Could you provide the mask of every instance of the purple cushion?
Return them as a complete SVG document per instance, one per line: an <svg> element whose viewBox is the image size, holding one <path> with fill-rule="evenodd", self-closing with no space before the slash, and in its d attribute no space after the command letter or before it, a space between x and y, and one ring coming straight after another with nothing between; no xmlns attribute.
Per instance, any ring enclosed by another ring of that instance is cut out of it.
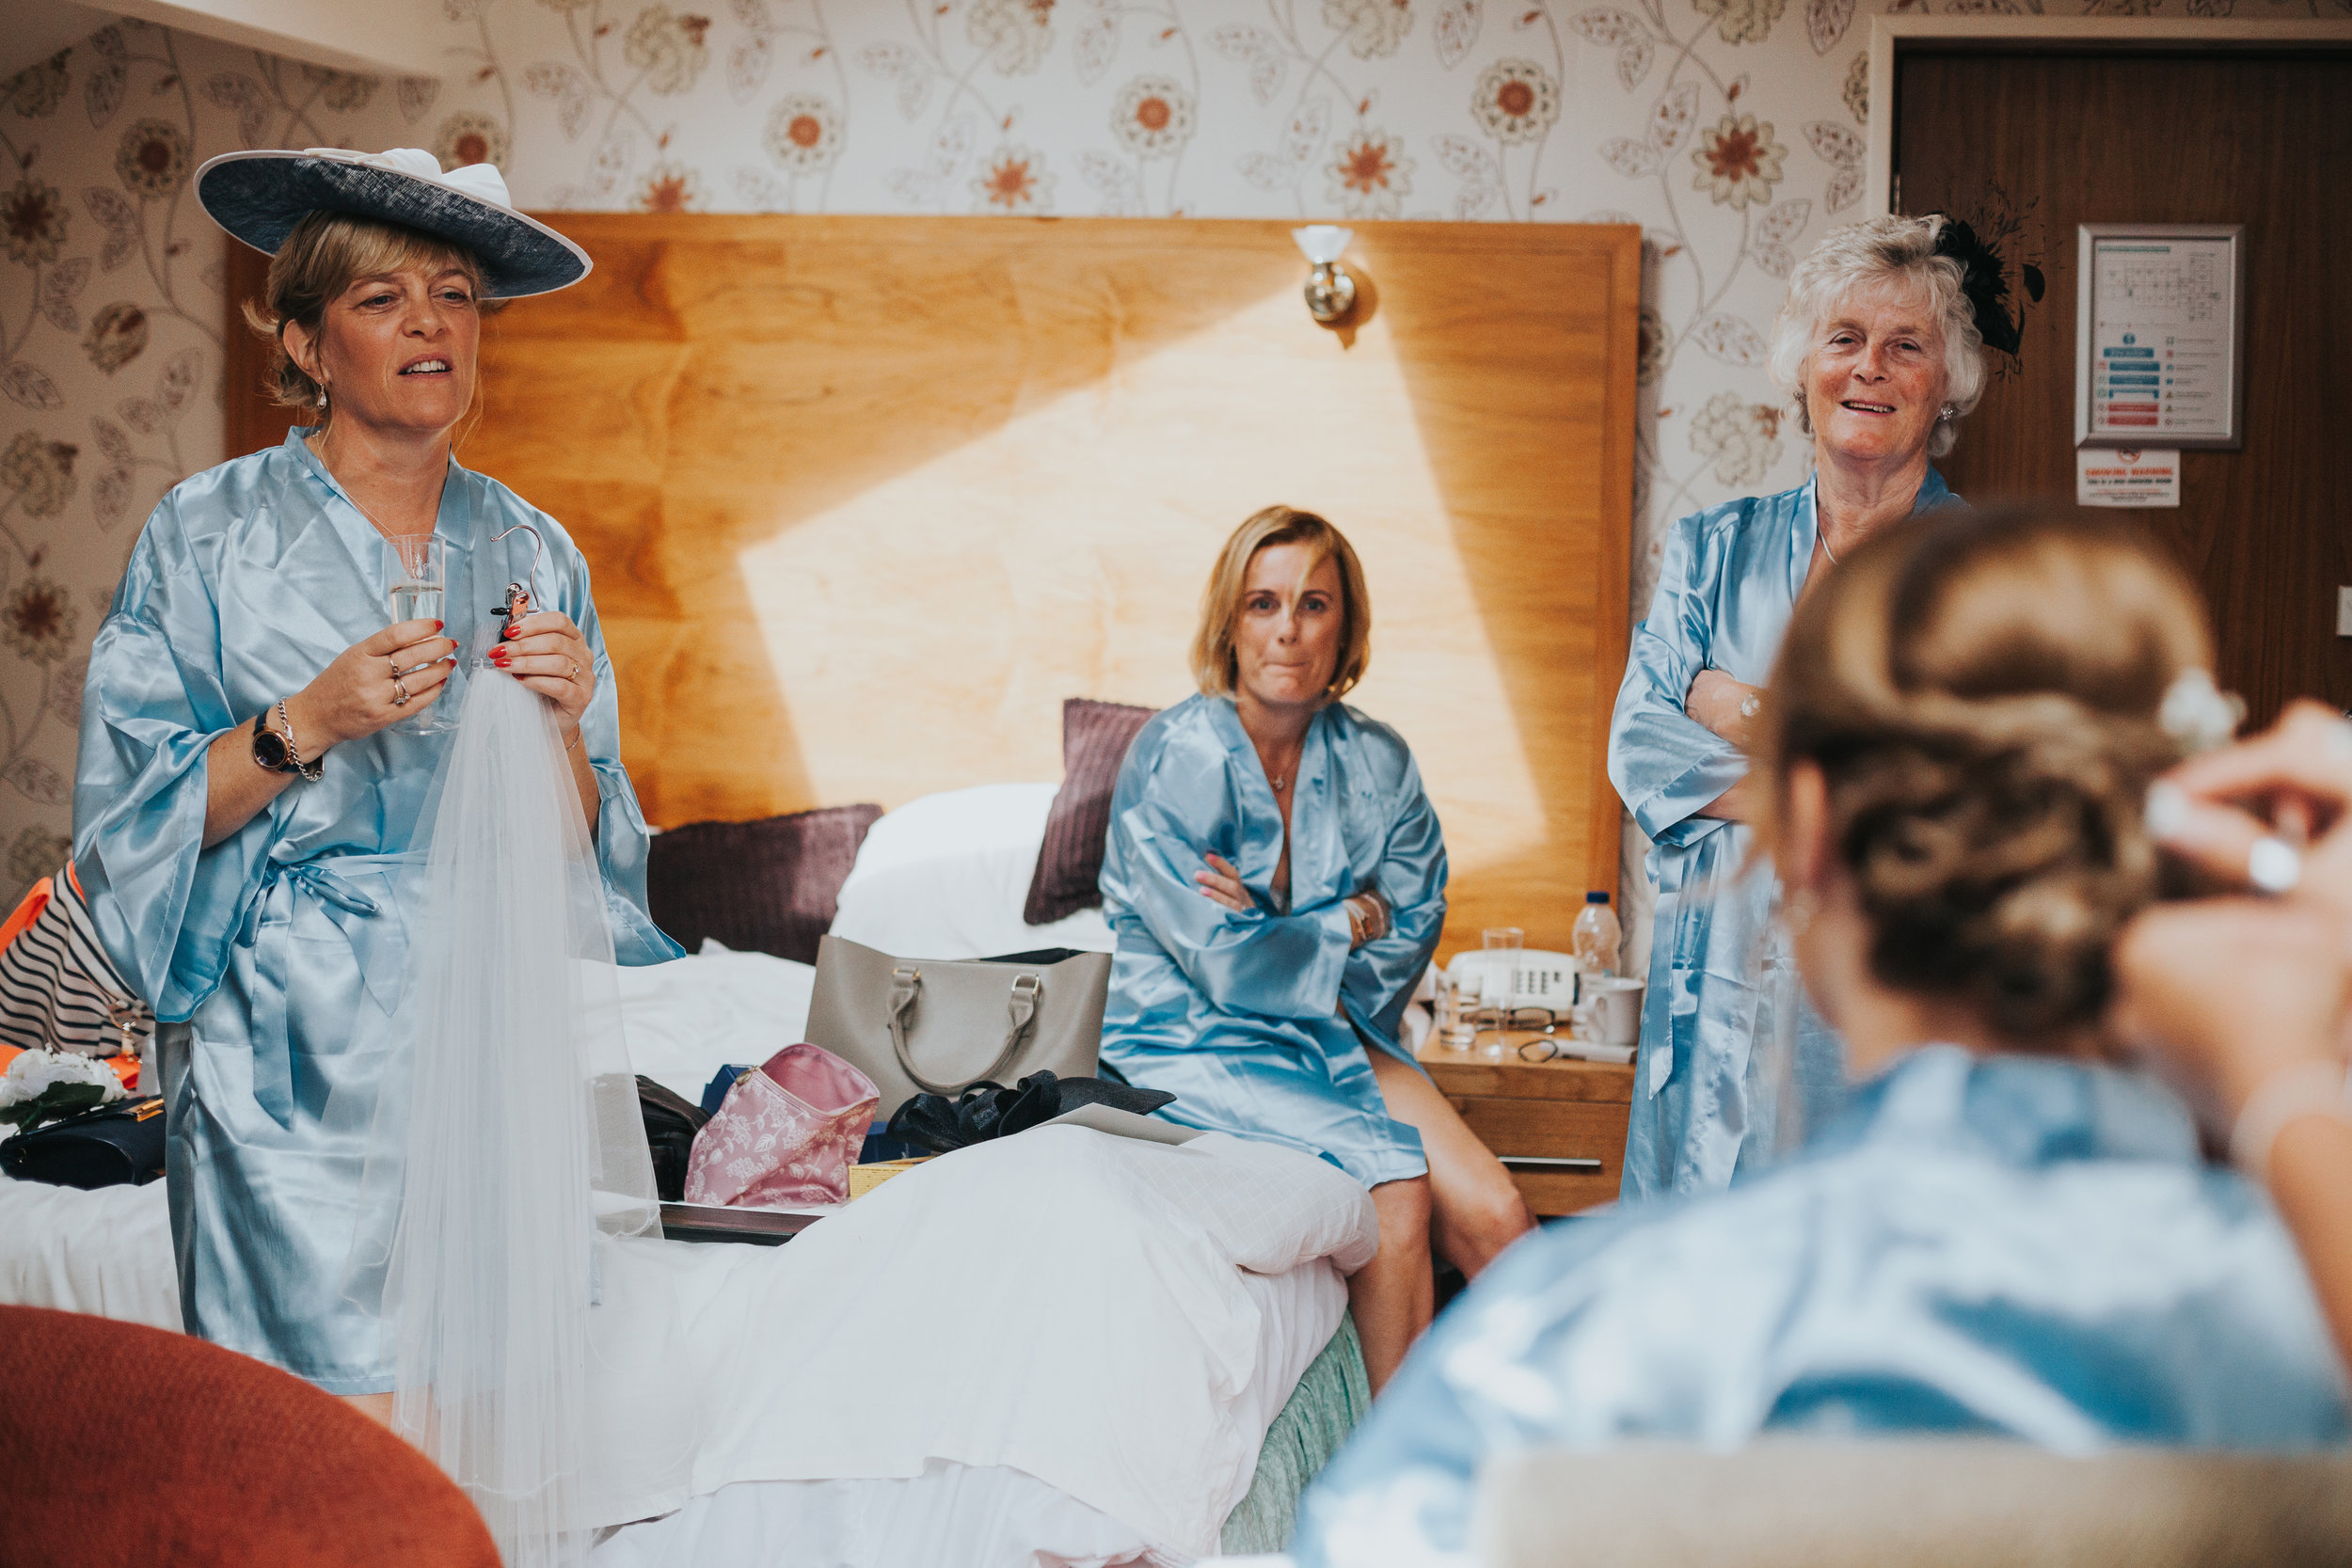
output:
<svg viewBox="0 0 2352 1568"><path fill-rule="evenodd" d="M1110 818L1111 801L1120 766L1136 734L1157 709L1082 699L1070 699L1063 704L1065 779L1051 807L1040 856L1025 905L1024 919L1031 925L1045 924L1103 903L1099 884Z"/></svg>
<svg viewBox="0 0 2352 1568"><path fill-rule="evenodd" d="M692 823L657 834L651 840L647 866L648 907L655 923L692 954L707 936L737 951L758 951L806 963L815 963L819 941L835 916L838 895L866 832L882 814L882 807L869 803L815 810L746 822Z"/></svg>

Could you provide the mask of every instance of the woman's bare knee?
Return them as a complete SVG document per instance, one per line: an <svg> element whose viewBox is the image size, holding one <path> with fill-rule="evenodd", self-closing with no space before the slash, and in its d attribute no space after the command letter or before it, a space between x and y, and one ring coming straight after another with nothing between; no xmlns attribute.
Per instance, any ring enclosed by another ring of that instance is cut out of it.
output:
<svg viewBox="0 0 2352 1568"><path fill-rule="evenodd" d="M1534 1215L1515 1183L1506 1182L1498 1188L1483 1194L1474 1213L1477 1239L1489 1259L1499 1254L1537 1224Z"/></svg>
<svg viewBox="0 0 2352 1568"><path fill-rule="evenodd" d="M1380 1227L1380 1245L1385 1251L1417 1241L1425 1245L1434 1209L1429 1180L1425 1176L1388 1181L1371 1189Z"/></svg>
<svg viewBox="0 0 2352 1568"><path fill-rule="evenodd" d="M1472 1277L1536 1223L1523 1196L1505 1173L1496 1181L1483 1182L1439 1215L1439 1228L1448 1260Z"/></svg>

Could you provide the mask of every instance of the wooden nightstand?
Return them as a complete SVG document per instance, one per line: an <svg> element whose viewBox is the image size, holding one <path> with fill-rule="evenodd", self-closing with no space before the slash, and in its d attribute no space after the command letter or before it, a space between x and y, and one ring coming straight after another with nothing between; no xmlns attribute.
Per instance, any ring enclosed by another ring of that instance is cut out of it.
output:
<svg viewBox="0 0 2352 1568"><path fill-rule="evenodd" d="M1633 1067L1569 1060L1532 1063L1518 1060L1515 1047L1536 1035L1511 1035L1512 1054L1499 1062L1431 1042L1418 1058L1480 1140L1505 1164L1533 1212L1546 1217L1569 1214L1617 1198L1635 1070Z"/></svg>

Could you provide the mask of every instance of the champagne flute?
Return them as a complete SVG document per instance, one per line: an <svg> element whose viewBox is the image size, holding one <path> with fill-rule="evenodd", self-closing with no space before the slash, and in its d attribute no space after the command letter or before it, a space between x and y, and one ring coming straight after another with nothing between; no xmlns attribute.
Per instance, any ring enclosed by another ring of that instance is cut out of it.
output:
<svg viewBox="0 0 2352 1568"><path fill-rule="evenodd" d="M393 625L420 619L445 621L446 574L446 543L437 533L387 536L393 560L389 595ZM391 731L405 735L432 735L454 728L427 711L388 726Z"/></svg>

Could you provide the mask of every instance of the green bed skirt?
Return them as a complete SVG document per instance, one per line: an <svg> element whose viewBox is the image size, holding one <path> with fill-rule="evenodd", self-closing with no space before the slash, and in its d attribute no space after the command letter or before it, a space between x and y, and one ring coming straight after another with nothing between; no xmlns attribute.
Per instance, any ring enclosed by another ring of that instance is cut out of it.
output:
<svg viewBox="0 0 2352 1568"><path fill-rule="evenodd" d="M1371 1405L1368 1382L1353 1316L1344 1316L1338 1330L1303 1376L1266 1433L1250 1489L1224 1522L1219 1549L1228 1556L1281 1552L1289 1546L1300 1496L1344 1442Z"/></svg>

